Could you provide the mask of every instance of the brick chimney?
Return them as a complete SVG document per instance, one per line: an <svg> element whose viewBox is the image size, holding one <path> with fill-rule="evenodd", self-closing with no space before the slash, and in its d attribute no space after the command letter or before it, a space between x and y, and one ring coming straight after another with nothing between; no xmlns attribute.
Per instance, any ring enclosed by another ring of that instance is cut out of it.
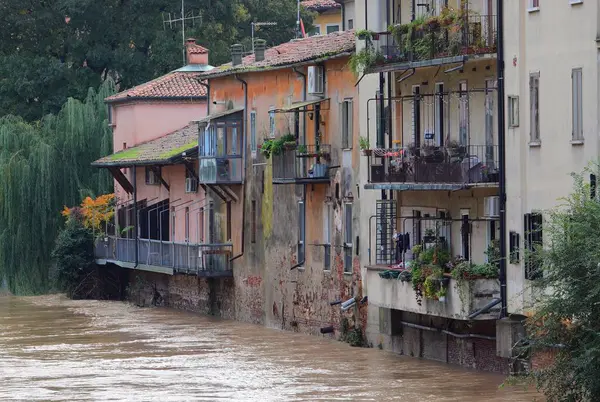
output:
<svg viewBox="0 0 600 402"><path fill-rule="evenodd" d="M196 39L192 38L187 39L185 44L186 48L187 64L191 64L208 65L208 56L209 50L197 44L196 43Z"/></svg>

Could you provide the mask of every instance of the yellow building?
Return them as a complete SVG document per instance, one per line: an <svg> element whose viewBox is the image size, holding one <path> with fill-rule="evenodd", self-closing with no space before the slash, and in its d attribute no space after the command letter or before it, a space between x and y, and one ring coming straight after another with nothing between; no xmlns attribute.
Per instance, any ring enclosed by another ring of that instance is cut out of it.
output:
<svg viewBox="0 0 600 402"><path fill-rule="evenodd" d="M342 5L334 0L306 0L301 2L302 6L308 10L317 13L317 14L313 21L313 25L315 29L312 34L315 35L325 35L330 33L347 29L353 29L353 20L348 20L346 25L350 24L351 26L345 26L342 22Z"/></svg>

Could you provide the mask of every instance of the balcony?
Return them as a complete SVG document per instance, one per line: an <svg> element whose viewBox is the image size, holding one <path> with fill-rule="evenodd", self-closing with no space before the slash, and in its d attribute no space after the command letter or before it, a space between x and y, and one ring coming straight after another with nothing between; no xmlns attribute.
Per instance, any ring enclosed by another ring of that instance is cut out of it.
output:
<svg viewBox="0 0 600 402"><path fill-rule="evenodd" d="M285 149L278 155L273 154L273 184L305 184L328 183L330 182L329 170L332 165L332 160L331 145L321 144L317 145L299 145Z"/></svg>
<svg viewBox="0 0 600 402"><path fill-rule="evenodd" d="M369 302L375 306L421 314L461 320L467 320L471 314L480 310L500 297L500 285L498 280L492 279L479 279L466 281L458 281L454 279L448 279L446 285L445 300L424 298L419 299L410 281L404 281L400 278L383 277L379 274L385 272L384 268L374 267L367 267L367 278ZM490 310L472 318L476 320L490 320L498 318L499 306L495 306Z"/></svg>
<svg viewBox="0 0 600 402"><path fill-rule="evenodd" d="M457 145L445 147L432 145L428 145L420 147L405 147L394 149L376 149L371 151L368 157L369 171L368 183L365 187L369 189L385 189L410 190L453 190L473 186L497 186L499 178L498 162L498 146L492 145L472 146L463 146Z"/></svg>
<svg viewBox="0 0 600 402"><path fill-rule="evenodd" d="M495 57L497 50L497 18L493 15L481 15L471 12L458 11L425 18L421 18L409 23L393 25L388 32L366 34L361 38L366 40L366 48L363 52L368 61L367 72L383 72L405 67L409 68L462 62L471 57L486 55Z"/></svg>
<svg viewBox="0 0 600 402"><path fill-rule="evenodd" d="M107 236L97 241L95 249L95 256L99 264L113 263L122 267L169 274L187 274L202 277L229 277L233 276L231 259L234 247L230 244L199 244L168 242L156 240L123 238L112 236ZM136 243L138 248L138 260L136 265Z"/></svg>

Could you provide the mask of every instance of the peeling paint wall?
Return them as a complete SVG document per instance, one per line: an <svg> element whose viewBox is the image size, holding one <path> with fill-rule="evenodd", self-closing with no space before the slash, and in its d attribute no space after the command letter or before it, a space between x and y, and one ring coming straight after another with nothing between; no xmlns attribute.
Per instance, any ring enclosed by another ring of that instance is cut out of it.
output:
<svg viewBox="0 0 600 402"><path fill-rule="evenodd" d="M245 254L234 262L235 313L236 319L278 328L317 334L322 327L332 326L339 330L343 316L347 318L351 328L356 322L363 330L366 326L366 303L342 313L339 305L331 306L329 302L362 297L363 291L359 256L355 244L352 253L352 266L344 270L344 204L356 197L356 176L359 170L358 119L354 119L351 149L341 150L341 103L346 99L353 99L355 111L359 104L355 87L351 85L356 79L347 66L348 58L325 62L325 96L329 101L322 103L320 131L322 144L332 144L332 161L340 161L330 172L331 183L273 185L272 161L259 153L253 159L250 138L250 112L256 112L256 143L261 144L269 135L269 109L283 107L303 100L303 78L291 69L242 74L238 77L248 83L248 106L247 117L245 201L233 208L232 226L235 233L245 230ZM211 98L218 101L232 101L235 107L244 105L243 85L232 76L210 80ZM291 269L299 263L297 253L299 232L298 201L305 200L306 243L305 260L301 267ZM315 123L308 114L300 114L300 137L309 145L315 143ZM294 130L294 113L279 114L275 115L276 138ZM326 205L330 206L332 216L329 227L331 242L331 263L326 271L324 242ZM360 235L358 218L360 211L357 202L353 204L353 237ZM307 75L307 67L300 67L299 71ZM256 228L253 236L253 221Z"/></svg>

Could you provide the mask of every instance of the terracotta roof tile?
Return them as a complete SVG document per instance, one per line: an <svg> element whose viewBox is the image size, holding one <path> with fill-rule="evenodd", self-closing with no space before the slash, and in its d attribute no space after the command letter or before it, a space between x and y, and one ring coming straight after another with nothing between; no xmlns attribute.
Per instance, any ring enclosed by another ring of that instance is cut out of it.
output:
<svg viewBox="0 0 600 402"><path fill-rule="evenodd" d="M187 51L191 54L204 54L208 53L208 49L204 48L204 47L194 43L195 44L188 45L187 47Z"/></svg>
<svg viewBox="0 0 600 402"><path fill-rule="evenodd" d="M198 127L196 123L191 123L186 126L179 129L171 133L154 140L139 144L135 146L104 157L92 163L93 166L101 167L112 166L130 166L134 165L167 164L173 158L178 156L184 152L189 152L198 147Z"/></svg>
<svg viewBox="0 0 600 402"><path fill-rule="evenodd" d="M336 32L321 36L313 36L301 39L296 39L268 49L265 52L265 60L256 62L253 54L243 58L242 64L234 67L231 63L225 64L201 75L205 78L212 78L232 74L236 72L240 72L256 70L262 70L287 66L309 61L330 58L344 54L354 52L356 39L354 30Z"/></svg>
<svg viewBox="0 0 600 402"><path fill-rule="evenodd" d="M305 0L300 3L305 7L305 8L312 11L321 12L326 11L332 9L337 9L341 8L341 4L338 3L334 0Z"/></svg>
<svg viewBox="0 0 600 402"><path fill-rule="evenodd" d="M125 101L128 99L150 99L189 98L197 98L206 96L206 87L200 84L197 79L202 74L198 72L185 72L175 71L161 77L106 98L107 102Z"/></svg>

